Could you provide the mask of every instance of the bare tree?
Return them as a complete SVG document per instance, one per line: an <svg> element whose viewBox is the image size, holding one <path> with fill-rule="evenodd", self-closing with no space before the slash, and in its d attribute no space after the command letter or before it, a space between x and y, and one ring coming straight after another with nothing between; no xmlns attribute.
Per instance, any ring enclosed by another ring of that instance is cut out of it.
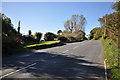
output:
<svg viewBox="0 0 120 80"><path fill-rule="evenodd" d="M83 15L72 15L71 19L66 21L64 25L64 26L66 30L72 32L70 33L75 32L80 31L80 30L84 32L85 30L86 19L85 18Z"/></svg>
<svg viewBox="0 0 120 80"><path fill-rule="evenodd" d="M69 20L67 20L64 25L65 29L68 31L73 32L74 27L73 26L73 22Z"/></svg>

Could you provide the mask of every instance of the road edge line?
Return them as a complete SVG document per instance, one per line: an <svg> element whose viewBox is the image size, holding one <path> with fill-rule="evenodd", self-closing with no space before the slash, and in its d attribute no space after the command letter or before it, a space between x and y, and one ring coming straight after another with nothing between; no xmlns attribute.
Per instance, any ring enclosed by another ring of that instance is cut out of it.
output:
<svg viewBox="0 0 120 80"><path fill-rule="evenodd" d="M104 63L105 75L105 80L108 80L107 75L107 70L106 63L106 59L105 58Z"/></svg>
<svg viewBox="0 0 120 80"><path fill-rule="evenodd" d="M27 68L32 66L36 64L37 63L32 63L34 64L31 64L27 66L17 70L9 73L2 76L0 76L0 80L1 79L5 77L15 73Z"/></svg>
<svg viewBox="0 0 120 80"><path fill-rule="evenodd" d="M66 50L64 51L62 52L64 53L69 51L70 50Z"/></svg>

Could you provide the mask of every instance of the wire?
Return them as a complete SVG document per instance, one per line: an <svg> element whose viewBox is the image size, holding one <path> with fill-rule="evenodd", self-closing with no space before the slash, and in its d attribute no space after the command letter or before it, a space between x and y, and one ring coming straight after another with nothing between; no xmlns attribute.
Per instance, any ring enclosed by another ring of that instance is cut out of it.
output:
<svg viewBox="0 0 120 80"><path fill-rule="evenodd" d="M108 13L111 9L111 8L114 3L115 2L112 2L106 13L107 15Z"/></svg>

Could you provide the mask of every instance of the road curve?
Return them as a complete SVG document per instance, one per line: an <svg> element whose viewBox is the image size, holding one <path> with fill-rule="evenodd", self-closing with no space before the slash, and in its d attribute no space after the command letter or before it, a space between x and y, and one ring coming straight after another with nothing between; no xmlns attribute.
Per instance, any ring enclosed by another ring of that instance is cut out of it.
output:
<svg viewBox="0 0 120 80"><path fill-rule="evenodd" d="M62 78L60 79L71 78L83 80L104 80L104 72L103 53L103 48L101 42L97 40L86 40L86 41L71 43L69 43L65 44L67 45L50 48L45 49L41 50L36 50L36 51L32 53L28 53L15 56L8 57L3 59L3 66L1 78L51 78L52 80L56 78Z"/></svg>

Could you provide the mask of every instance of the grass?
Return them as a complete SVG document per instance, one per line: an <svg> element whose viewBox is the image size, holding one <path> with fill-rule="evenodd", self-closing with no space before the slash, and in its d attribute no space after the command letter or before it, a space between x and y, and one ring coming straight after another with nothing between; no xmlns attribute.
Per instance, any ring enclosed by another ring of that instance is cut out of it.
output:
<svg viewBox="0 0 120 80"><path fill-rule="evenodd" d="M49 45L61 42L59 41L45 41L37 44L27 45L23 48L26 48L38 46L45 45Z"/></svg>
<svg viewBox="0 0 120 80"><path fill-rule="evenodd" d="M120 49L119 49L113 45L112 45L110 40L103 40L101 39L102 42L104 47L104 57L106 60L106 62L108 70L108 77L112 80L120 80L120 70L118 66L118 54L120 53Z"/></svg>
<svg viewBox="0 0 120 80"><path fill-rule="evenodd" d="M17 55L18 54L31 52L35 50L37 50L37 48L40 49L49 48L50 47L59 46L55 44L58 43L60 46L61 43L62 46L62 43L59 42L61 41L44 41L39 43L38 42L26 43L26 46L18 48L13 49L9 49L9 53L7 54L3 54L3 58L5 56Z"/></svg>
<svg viewBox="0 0 120 80"><path fill-rule="evenodd" d="M17 55L22 53L26 53L34 51L34 49L30 49L21 47L17 48L11 49L10 48L7 54L4 54L3 52L2 57L12 56L13 55Z"/></svg>

